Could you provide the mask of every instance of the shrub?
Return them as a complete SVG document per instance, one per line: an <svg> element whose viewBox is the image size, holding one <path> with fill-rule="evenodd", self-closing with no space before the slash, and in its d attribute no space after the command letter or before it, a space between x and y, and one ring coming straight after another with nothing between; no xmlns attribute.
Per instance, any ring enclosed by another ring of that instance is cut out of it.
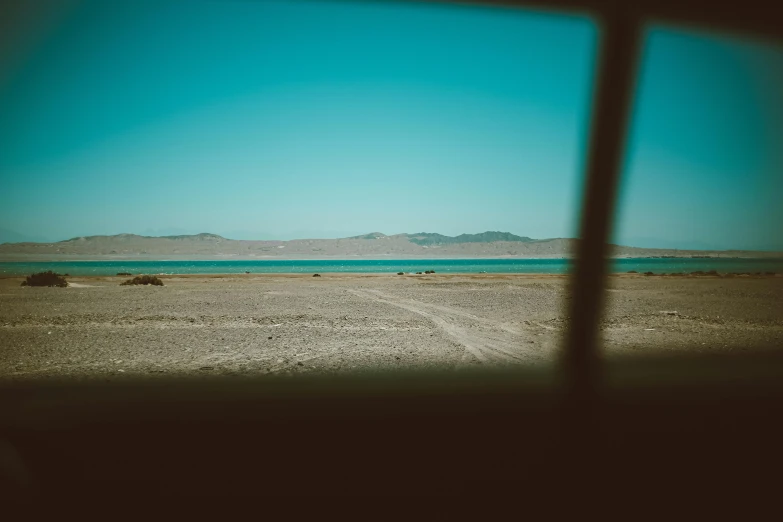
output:
<svg viewBox="0 0 783 522"><path fill-rule="evenodd" d="M119 272L115 275L120 276L132 276L132 274L128 272Z"/></svg>
<svg viewBox="0 0 783 522"><path fill-rule="evenodd" d="M149 275L144 275L140 276L137 276L132 279L126 281L120 284L122 285L147 285L164 286L162 281L158 277Z"/></svg>
<svg viewBox="0 0 783 522"><path fill-rule="evenodd" d="M631 270L626 273L632 274L634 274L638 273L638 272L634 270Z"/></svg>
<svg viewBox="0 0 783 522"><path fill-rule="evenodd" d="M320 274L316 273L312 275L314 276L312 277L321 277Z"/></svg>
<svg viewBox="0 0 783 522"><path fill-rule="evenodd" d="M404 275L404 273L402 272L398 272L397 275Z"/></svg>
<svg viewBox="0 0 783 522"><path fill-rule="evenodd" d="M22 286L35 286L58 287L67 287L68 284L63 275L58 274L50 270L45 272L36 273L26 277L26 280L22 282Z"/></svg>

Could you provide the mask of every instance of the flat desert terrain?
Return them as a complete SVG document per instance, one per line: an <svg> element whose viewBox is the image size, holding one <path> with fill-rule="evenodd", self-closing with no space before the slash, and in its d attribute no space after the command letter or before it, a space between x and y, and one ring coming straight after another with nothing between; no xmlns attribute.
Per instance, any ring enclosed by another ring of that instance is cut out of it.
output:
<svg viewBox="0 0 783 522"><path fill-rule="evenodd" d="M405 369L460 369L522 365L552 365L566 326L567 277L558 275L388 275L324 274L320 276L283 274L279 275L165 276L164 287L119 285L126 277L72 277L68 288L21 288L21 278L0 279L0 381L52 378L116 380L140 376L185 375L189 376L327 373ZM697 353L739 352L760 346L783 346L783 277L717 277L620 275L610 277L609 300L602 328L605 356L684 352Z"/></svg>

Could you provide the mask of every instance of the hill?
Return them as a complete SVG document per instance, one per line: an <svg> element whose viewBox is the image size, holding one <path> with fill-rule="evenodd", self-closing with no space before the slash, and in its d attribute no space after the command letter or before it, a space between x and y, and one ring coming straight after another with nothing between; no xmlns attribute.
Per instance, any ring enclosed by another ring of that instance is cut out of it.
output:
<svg viewBox="0 0 783 522"><path fill-rule="evenodd" d="M0 260L107 259L254 259L275 258L280 259L359 258L391 259L398 258L474 258L497 257L546 258L565 258L571 256L577 240L564 238L534 239L505 232L489 231L484 233L449 236L436 233L422 233L388 235L377 232L347 238L325 239L301 239L286 241L234 240L210 233L153 237L133 234L77 237L54 243L21 242L0 244ZM738 251L711 251L640 248L612 245L612 255L616 257L687 257L698 256L721 257L783 257L782 253Z"/></svg>

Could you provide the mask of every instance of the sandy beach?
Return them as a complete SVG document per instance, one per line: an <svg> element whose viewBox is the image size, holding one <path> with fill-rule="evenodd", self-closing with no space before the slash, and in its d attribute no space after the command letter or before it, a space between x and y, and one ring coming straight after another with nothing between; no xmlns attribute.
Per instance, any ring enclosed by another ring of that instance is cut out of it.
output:
<svg viewBox="0 0 783 522"><path fill-rule="evenodd" d="M559 275L424 275L418 276L335 274L281 275L165 276L165 287L121 286L122 277L70 277L70 288L21 288L21 278L0 278L0 380L56 378L121 380L131 376L313 374L402 369L459 369L524 365L552 365L567 322L563 317L568 277ZM602 329L606 356L663 352L739 352L759 346L783 346L783 278L779 276L711 277L619 275L610 277L607 312Z"/></svg>

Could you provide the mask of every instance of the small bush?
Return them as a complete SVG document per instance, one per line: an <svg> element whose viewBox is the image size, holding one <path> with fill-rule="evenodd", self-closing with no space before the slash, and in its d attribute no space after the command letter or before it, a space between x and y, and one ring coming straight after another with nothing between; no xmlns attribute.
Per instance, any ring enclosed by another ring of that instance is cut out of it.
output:
<svg viewBox="0 0 783 522"><path fill-rule="evenodd" d="M45 272L36 273L26 277L26 280L22 282L22 286L35 286L58 287L67 287L68 284L63 275L58 274L50 270Z"/></svg>
<svg viewBox="0 0 783 522"><path fill-rule="evenodd" d="M120 284L122 285L147 285L164 286L162 281L158 277L149 275L144 275L140 276L137 276L132 279L126 281Z"/></svg>
<svg viewBox="0 0 783 522"><path fill-rule="evenodd" d="M634 270L631 270L626 273L632 274L634 274L638 273L638 272Z"/></svg>
<svg viewBox="0 0 783 522"><path fill-rule="evenodd" d="M115 275L120 276L132 276L132 274L128 272L119 272Z"/></svg>
<svg viewBox="0 0 783 522"><path fill-rule="evenodd" d="M398 272L397 275L404 275L404 273L402 272Z"/></svg>
<svg viewBox="0 0 783 522"><path fill-rule="evenodd" d="M313 277L321 277L321 275L317 273L313 274Z"/></svg>

